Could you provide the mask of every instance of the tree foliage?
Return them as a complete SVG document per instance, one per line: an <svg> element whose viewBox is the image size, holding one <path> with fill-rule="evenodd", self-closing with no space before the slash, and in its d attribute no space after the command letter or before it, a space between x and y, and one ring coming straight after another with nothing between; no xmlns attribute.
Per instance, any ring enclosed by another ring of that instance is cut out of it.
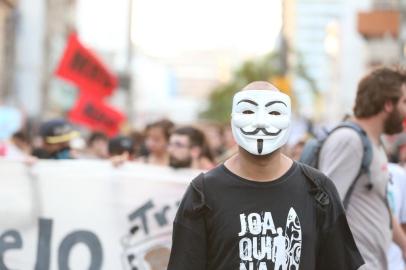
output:
<svg viewBox="0 0 406 270"><path fill-rule="evenodd" d="M224 124L229 122L232 104L232 98L236 91L243 88L244 86L253 81L272 81L273 78L283 76L284 71L281 68L280 54L276 53L270 53L259 59L250 60L245 62L233 72L232 79L227 83L217 86L212 92L209 97L208 108L200 114L201 118ZM301 60L298 64L293 70L299 76L308 81L310 89L315 93L317 93L316 84L306 72Z"/></svg>

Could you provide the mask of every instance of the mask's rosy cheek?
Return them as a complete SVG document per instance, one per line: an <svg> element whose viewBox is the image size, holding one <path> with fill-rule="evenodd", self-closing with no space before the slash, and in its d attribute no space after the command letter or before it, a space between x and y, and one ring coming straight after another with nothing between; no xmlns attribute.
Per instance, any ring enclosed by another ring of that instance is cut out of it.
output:
<svg viewBox="0 0 406 270"><path fill-rule="evenodd" d="M236 127L243 128L247 126L251 125L254 119L254 117L250 115L247 115L239 113L233 113L232 116L232 122Z"/></svg>
<svg viewBox="0 0 406 270"><path fill-rule="evenodd" d="M290 121L290 117L288 116L269 116L267 120L268 120L269 125L274 127L278 129L286 129L289 127Z"/></svg>

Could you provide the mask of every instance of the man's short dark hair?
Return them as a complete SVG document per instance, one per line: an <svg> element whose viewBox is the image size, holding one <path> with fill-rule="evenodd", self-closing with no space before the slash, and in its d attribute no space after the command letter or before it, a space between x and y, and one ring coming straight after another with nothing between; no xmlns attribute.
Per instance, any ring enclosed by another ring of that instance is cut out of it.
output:
<svg viewBox="0 0 406 270"><path fill-rule="evenodd" d="M147 125L145 129L146 132L151 129L154 128L161 128L162 131L167 141L168 141L173 128L174 128L174 124L172 121L165 119L161 120L160 120Z"/></svg>
<svg viewBox="0 0 406 270"><path fill-rule="evenodd" d="M172 134L183 135L187 136L189 139L191 146L203 146L205 141L205 139L204 135L201 131L196 128L190 126L186 126L184 127L180 127L176 129L172 132Z"/></svg>
<svg viewBox="0 0 406 270"><path fill-rule="evenodd" d="M185 127L180 127L176 129L171 134L184 135L188 137L190 142L190 146L197 146L201 148L201 156L206 156L209 160L213 161L213 156L208 146L204 133L200 130L194 127L190 126L183 126Z"/></svg>
<svg viewBox="0 0 406 270"><path fill-rule="evenodd" d="M397 103L402 94L401 89L402 85L406 83L406 74L404 70L397 68L380 67L374 70L363 78L359 83L354 107L353 111L355 116L361 118L370 117L377 114L382 111L386 102L391 101L395 104Z"/></svg>
<svg viewBox="0 0 406 270"><path fill-rule="evenodd" d="M91 133L87 141L88 146L92 145L94 142L100 140L107 141L109 140L107 136L107 135L102 132L95 132Z"/></svg>

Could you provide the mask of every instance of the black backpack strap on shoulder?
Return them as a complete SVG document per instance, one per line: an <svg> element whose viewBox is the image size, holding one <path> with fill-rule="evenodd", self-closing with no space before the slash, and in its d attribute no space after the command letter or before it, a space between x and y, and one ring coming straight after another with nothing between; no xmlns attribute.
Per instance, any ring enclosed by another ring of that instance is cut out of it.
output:
<svg viewBox="0 0 406 270"><path fill-rule="evenodd" d="M299 163L300 166L302 171L305 175L307 179L311 186L309 193L313 195L319 207L324 210L330 203L330 199L329 196L322 186L321 181L319 177L313 168L301 163Z"/></svg>
<svg viewBox="0 0 406 270"><path fill-rule="evenodd" d="M191 187L192 187L196 195L194 199L192 208L191 210L186 212L187 215L193 217L199 217L205 214L212 209L207 204L205 193L204 190L204 173L200 173L191 183Z"/></svg>
<svg viewBox="0 0 406 270"><path fill-rule="evenodd" d="M333 130L344 127L353 129L360 136L362 143L363 151L363 155L360 168L354 180L353 180L344 197L343 202L344 209L348 208L350 198L354 190L356 184L358 180L362 175L366 174L368 178L368 182L366 186L367 189L370 190L374 187L372 181L370 174L370 166L372 161L373 153L373 149L370 141L365 131L357 124L351 121L347 121L342 123Z"/></svg>
<svg viewBox="0 0 406 270"><path fill-rule="evenodd" d="M313 196L316 202L316 227L318 232L322 232L325 226L327 219L328 212L328 208L330 204L330 198L328 194L322 186L320 177L320 173L316 172L314 168L308 166L302 163L298 163L307 181L310 185L309 193ZM316 246L317 254L319 253L320 246L320 242L318 239Z"/></svg>

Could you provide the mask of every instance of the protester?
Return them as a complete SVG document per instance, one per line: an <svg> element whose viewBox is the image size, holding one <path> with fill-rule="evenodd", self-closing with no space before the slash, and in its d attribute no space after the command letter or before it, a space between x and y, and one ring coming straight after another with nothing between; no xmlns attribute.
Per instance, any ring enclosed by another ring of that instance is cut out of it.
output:
<svg viewBox="0 0 406 270"><path fill-rule="evenodd" d="M388 200L393 214L398 220L402 227L403 231L405 231L406 223L406 173L405 169L404 164L390 163L388 168L391 176L388 187ZM389 249L387 253L388 261L388 270L405 270L406 265L403 257L401 248L394 242L392 242ZM398 149L403 147L406 145L406 141L402 138L398 142L396 148L399 155L399 151Z"/></svg>
<svg viewBox="0 0 406 270"><path fill-rule="evenodd" d="M304 135L295 142L287 151L289 156L294 160L299 160L305 145L307 141L309 136L307 135L308 134Z"/></svg>
<svg viewBox="0 0 406 270"><path fill-rule="evenodd" d="M354 109L354 117L349 119L365 131L373 150L372 161L367 172L359 174L360 169L364 154L364 148L360 136L351 128L341 128L332 133L323 145L320 154L319 169L332 179L335 184L342 199L347 198L348 206L346 210L349 224L359 249L366 263L362 269L374 270L379 269L387 269L388 264L386 254L392 239L401 247L404 257L406 257L406 240L398 222L392 215L388 208L387 195L387 187L389 179L388 163L386 155L380 139L382 134L394 134L402 131L402 123L406 113L406 75L403 71L384 67L373 70L359 82Z"/></svg>
<svg viewBox="0 0 406 270"><path fill-rule="evenodd" d="M216 158L216 163L222 163L226 160L238 152L238 146L235 141L232 134L231 128L228 124L227 126L223 126L222 133L223 152L221 155Z"/></svg>
<svg viewBox="0 0 406 270"><path fill-rule="evenodd" d="M164 166L168 166L169 162L169 155L167 151L168 141L169 141L170 133L174 125L171 121L167 120L160 120L162 121L155 122L146 126L146 136L145 143L148 153L148 155L142 160L146 163L156 165Z"/></svg>
<svg viewBox="0 0 406 270"><path fill-rule="evenodd" d="M35 163L37 159L31 155L31 147L30 140L27 134L23 131L15 132L9 140L0 141L0 159L23 162L28 165L36 164Z"/></svg>
<svg viewBox="0 0 406 270"><path fill-rule="evenodd" d="M132 139L128 137L120 135L110 140L108 146L108 151L109 157L112 162L113 165L116 166L122 165L124 162L128 161L132 161L135 159L134 152L134 143Z"/></svg>
<svg viewBox="0 0 406 270"><path fill-rule="evenodd" d="M41 125L40 130L40 135L42 139L42 147L34 149L32 155L41 159L72 159L73 157L71 153L70 144L71 140L79 136L79 133L73 129L72 125L63 119L55 119L46 122Z"/></svg>
<svg viewBox="0 0 406 270"><path fill-rule="evenodd" d="M132 130L128 136L133 142L134 144L134 156L137 161L141 161L145 162L145 157L148 156L148 151L145 144L145 135L143 131L134 130L133 132Z"/></svg>
<svg viewBox="0 0 406 270"><path fill-rule="evenodd" d="M392 162L397 163L401 166L406 168L406 133L404 132L396 137L392 147L393 148L392 157L391 155L392 161Z"/></svg>
<svg viewBox="0 0 406 270"><path fill-rule="evenodd" d="M212 154L214 159L216 159L224 153L225 149L224 139L223 135L223 131L220 125L213 123L203 123L196 127L199 128L204 133L209 149Z"/></svg>
<svg viewBox="0 0 406 270"><path fill-rule="evenodd" d="M87 149L86 154L83 156L87 158L98 159L105 159L109 157L108 149L109 138L103 133L101 132L94 132L92 133L91 133L87 141Z"/></svg>
<svg viewBox="0 0 406 270"><path fill-rule="evenodd" d="M12 135L11 140L12 144L20 151L24 154L26 155L30 154L32 150L31 149L30 141L29 137L27 133L23 131L18 131Z"/></svg>
<svg viewBox="0 0 406 270"><path fill-rule="evenodd" d="M319 172L304 165L293 161L281 153L280 149L287 141L289 135L291 110L290 98L266 82L255 82L248 85L234 96L231 121L234 138L239 146L238 153L219 166L193 180L180 205L174 222L173 243L168 270L255 269L287 269L354 270L364 263L352 238L338 194L331 181Z"/></svg>
<svg viewBox="0 0 406 270"><path fill-rule="evenodd" d="M175 129L171 134L169 143L168 147L169 157L169 165L174 168L190 168L195 169L206 170L210 169L214 167L213 158L206 140L204 133L198 129L191 126L185 126Z"/></svg>

